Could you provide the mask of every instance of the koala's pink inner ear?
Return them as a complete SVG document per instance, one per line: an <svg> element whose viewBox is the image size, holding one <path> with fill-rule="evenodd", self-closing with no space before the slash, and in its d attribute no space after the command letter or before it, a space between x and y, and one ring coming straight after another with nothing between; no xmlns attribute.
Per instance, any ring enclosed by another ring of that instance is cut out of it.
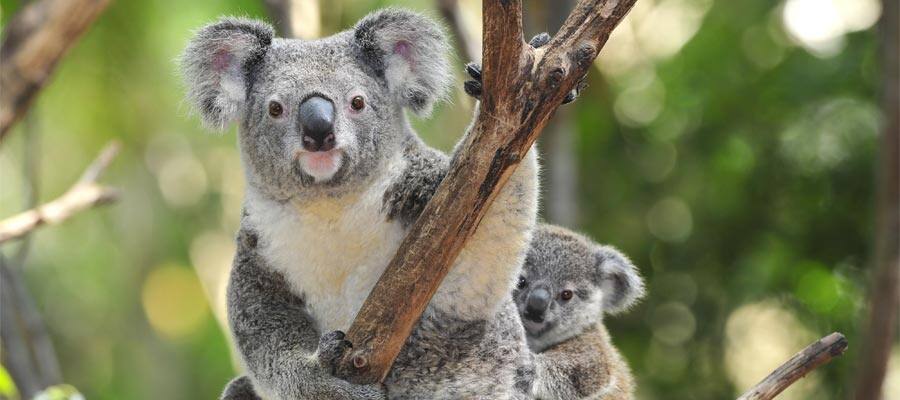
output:
<svg viewBox="0 0 900 400"><path fill-rule="evenodd" d="M214 71L219 72L223 72L228 69L233 62L234 56L228 47L222 47L217 49L214 53L212 60L212 67Z"/></svg>
<svg viewBox="0 0 900 400"><path fill-rule="evenodd" d="M400 55L405 61L412 63L412 53L413 51L411 43L405 40L400 40L395 43L393 50L394 54Z"/></svg>

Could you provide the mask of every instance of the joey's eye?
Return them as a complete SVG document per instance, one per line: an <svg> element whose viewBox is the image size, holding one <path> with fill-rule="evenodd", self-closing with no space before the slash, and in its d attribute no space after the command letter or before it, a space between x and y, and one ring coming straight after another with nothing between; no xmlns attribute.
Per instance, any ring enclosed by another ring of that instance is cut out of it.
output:
<svg viewBox="0 0 900 400"><path fill-rule="evenodd" d="M570 290L563 290L560 295L560 298L565 301L571 300L573 296L573 292Z"/></svg>
<svg viewBox="0 0 900 400"><path fill-rule="evenodd" d="M365 106L365 101L363 97L361 96L354 96L351 100L351 107L354 111L358 111L362 110Z"/></svg>
<svg viewBox="0 0 900 400"><path fill-rule="evenodd" d="M524 289L526 286L527 288L527 280L522 276L520 276L517 284L517 288L520 289Z"/></svg>
<svg viewBox="0 0 900 400"><path fill-rule="evenodd" d="M268 111L269 115L276 118L282 115L284 110L283 111L283 107L279 102L275 101L271 101L268 106Z"/></svg>

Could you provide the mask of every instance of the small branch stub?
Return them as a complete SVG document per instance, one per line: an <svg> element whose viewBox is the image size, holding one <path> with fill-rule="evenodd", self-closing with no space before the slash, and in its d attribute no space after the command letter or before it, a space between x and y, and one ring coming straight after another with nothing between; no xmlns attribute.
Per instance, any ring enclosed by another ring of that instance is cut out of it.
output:
<svg viewBox="0 0 900 400"><path fill-rule="evenodd" d="M829 362L834 358L843 354L849 345L846 339L841 333L836 332L818 340L805 348L779 367L762 381L739 397L738 400L768 400L772 399L788 387L818 367Z"/></svg>

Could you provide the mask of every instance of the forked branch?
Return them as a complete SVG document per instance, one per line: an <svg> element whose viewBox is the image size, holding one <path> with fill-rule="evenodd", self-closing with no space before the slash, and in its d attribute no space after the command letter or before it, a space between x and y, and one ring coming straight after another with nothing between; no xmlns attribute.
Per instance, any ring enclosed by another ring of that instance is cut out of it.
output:
<svg viewBox="0 0 900 400"><path fill-rule="evenodd" d="M50 202L1 221L0 222L0 243L20 237L42 225L59 223L69 218L79 212L92 207L109 203L117 199L118 190L101 185L97 181L119 151L119 143L113 142L105 147L103 151L83 173L80 179L65 193L60 197Z"/></svg>
<svg viewBox="0 0 900 400"><path fill-rule="evenodd" d="M811 344L779 367L762 381L739 397L738 400L768 400L772 399L792 384L809 373L816 368L831 361L835 357L842 355L848 346L846 338L840 333L833 333Z"/></svg>
<svg viewBox="0 0 900 400"><path fill-rule="evenodd" d="M383 380L419 318L466 242L474 232L491 203L530 148L556 108L587 72L611 32L633 5L636 0L583 0L579 2L556 37L547 45L535 50L524 42L522 27L522 6L520 0L484 0L483 5L483 93L477 118L451 163L449 171L362 307L346 337L355 345L342 361L341 375L352 382L369 383Z"/></svg>

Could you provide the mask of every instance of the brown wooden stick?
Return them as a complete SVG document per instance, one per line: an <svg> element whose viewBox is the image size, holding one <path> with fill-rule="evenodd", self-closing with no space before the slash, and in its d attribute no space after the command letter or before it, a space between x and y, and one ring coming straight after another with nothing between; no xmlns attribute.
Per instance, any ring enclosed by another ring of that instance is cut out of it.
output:
<svg viewBox="0 0 900 400"><path fill-rule="evenodd" d="M762 381L739 397L738 400L768 400L772 399L792 384L818 367L829 362L834 358L843 354L848 345L846 338L840 333L835 332L809 345L775 370Z"/></svg>
<svg viewBox="0 0 900 400"><path fill-rule="evenodd" d="M587 72L612 30L631 8L635 0L581 0L569 16L559 33L549 44L535 51L522 40L522 2L515 0L484 0L483 5L483 84L484 88L478 116L451 163L449 172L403 242L394 258L365 302L347 334L355 348L343 358L340 370L342 377L354 382L369 383L383 380L411 331L465 243L474 232L488 207L533 143L553 112L561 103L565 96Z"/></svg>
<svg viewBox="0 0 900 400"><path fill-rule="evenodd" d="M3 41L0 47L0 130L0 143L13 125L26 113L36 95L49 79L58 62L107 6L110 0L42 0L32 2L12 18L3 31Z"/></svg>
<svg viewBox="0 0 900 400"><path fill-rule="evenodd" d="M42 225L59 223L83 210L114 201L118 196L118 190L101 185L96 182L118 152L120 147L116 141L106 146L102 152L84 172L79 180L59 198L43 205L0 221L0 243L20 237Z"/></svg>

